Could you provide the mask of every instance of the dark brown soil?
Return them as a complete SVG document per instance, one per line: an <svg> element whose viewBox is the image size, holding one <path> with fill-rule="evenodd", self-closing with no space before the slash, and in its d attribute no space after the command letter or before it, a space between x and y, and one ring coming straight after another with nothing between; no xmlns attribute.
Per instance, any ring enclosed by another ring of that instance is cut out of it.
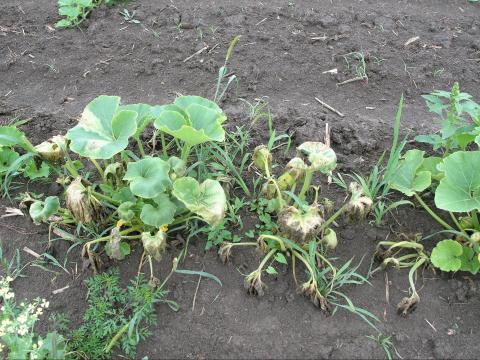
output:
<svg viewBox="0 0 480 360"><path fill-rule="evenodd" d="M247 124L246 108L239 99L267 98L272 109L277 132L295 132L295 143L322 139L325 123L331 125L333 146L339 157L340 170L367 171L373 160L388 148L396 109L401 93L405 94L404 130L422 133L434 127L433 116L426 112L421 95L434 89L447 89L458 80L463 90L480 99L480 6L463 0L381 1L266 1L230 0L202 2L138 0L126 6L142 24L126 24L118 13L121 7L98 9L81 29L53 31L51 27L57 19L56 1L47 0L3 0L0 16L0 119L3 123L15 118L32 119L24 128L35 143L72 127L87 102L101 94L120 95L124 102L164 103L173 99L176 93L212 96L217 72L223 61L230 40L239 33L243 36L229 65L239 79L238 87L223 104L231 125ZM243 278L239 272L253 269L256 262L249 251L235 253L231 264L225 266L219 262L214 251L203 253L204 239L198 239L191 249L183 268L208 271L222 279L223 287L205 279L201 281L193 310L192 305L198 278L176 275L170 285L171 295L182 307L174 314L166 305L158 308L158 326L151 337L139 347L138 355L153 358L381 358L385 356L381 348L366 336L375 333L361 318L341 310L332 317L325 316L295 292L293 280L287 268L276 278L267 278L268 290L263 298L249 297L243 289ZM479 281L460 274L453 277L426 270L417 282L421 299L418 309L406 319L396 315L395 305L408 291L407 272L391 270L376 275L369 285L347 289L346 293L356 304L371 311L383 320L380 329L390 336L402 358L478 358L478 321L480 313ZM86 289L83 281L90 273L82 273L78 253L71 252L67 267L71 274L54 274L30 267L25 271L28 277L17 281L14 286L18 297L47 297L53 305L51 311L68 313L74 326L79 324L85 308ZM350 224L339 229L338 265L354 256L358 262L365 255L362 271L366 272L376 243L394 231L432 233L438 228L420 211L403 208L381 228ZM8 257L18 248L25 262L33 259L21 250L25 246L42 253L48 238L48 228L35 226L26 218L0 219L0 237ZM337 82L353 77L341 55L360 50L366 57L368 80L337 86ZM118 265L126 281L136 273L139 251ZM313 97L318 97L345 114L343 119L321 107ZM62 263L69 244L56 242L55 255ZM260 125L251 146L265 141L269 133ZM158 269L158 277L164 277L170 265L166 259ZM213 49L183 61L206 44ZM57 192L58 188L53 185L42 188L46 192ZM56 296L52 291L69 285L68 289ZM322 73L338 67L338 75ZM418 40L407 46L406 42L417 35ZM168 253L171 259L179 251L172 249ZM326 40L311 41L324 35ZM388 286L390 301L385 300Z"/></svg>

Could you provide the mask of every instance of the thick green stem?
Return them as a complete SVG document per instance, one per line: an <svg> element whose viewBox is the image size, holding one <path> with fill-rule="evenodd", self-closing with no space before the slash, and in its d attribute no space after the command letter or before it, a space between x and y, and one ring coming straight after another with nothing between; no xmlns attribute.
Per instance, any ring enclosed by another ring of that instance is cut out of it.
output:
<svg viewBox="0 0 480 360"><path fill-rule="evenodd" d="M282 239L276 236L272 235L260 235L260 238L263 239L269 239L278 242L280 246L280 250L283 252L287 251L284 243Z"/></svg>
<svg viewBox="0 0 480 360"><path fill-rule="evenodd" d="M238 246L255 246L258 244L255 242L243 242L239 243L231 243L230 245L231 247Z"/></svg>
<svg viewBox="0 0 480 360"><path fill-rule="evenodd" d="M310 274L310 281L314 281L316 284L315 274L312 267L310 265L297 251L293 250L292 251L293 256L299 259L306 267Z"/></svg>
<svg viewBox="0 0 480 360"><path fill-rule="evenodd" d="M109 241L111 237L111 235L107 235L88 242L84 245L87 246L87 245L90 246L90 245L102 242ZM140 226L135 226L119 232L119 236L123 236L135 231L139 231L143 228Z"/></svg>
<svg viewBox="0 0 480 360"><path fill-rule="evenodd" d="M304 182L299 195L300 200L305 200L305 197L306 193L310 187L314 172L313 170L309 169L307 169L305 175Z"/></svg>
<svg viewBox="0 0 480 360"><path fill-rule="evenodd" d="M319 230L320 232L327 228L330 224L334 222L339 216L343 214L348 205L348 203L345 204L327 220L321 225Z"/></svg>
<svg viewBox="0 0 480 360"><path fill-rule="evenodd" d="M188 157L190 153L192 147L190 145L186 144L184 144L184 145L181 152L181 159L186 163L187 163Z"/></svg>
<svg viewBox="0 0 480 360"><path fill-rule="evenodd" d="M121 202L113 200L112 198L105 195L101 193L91 190L91 194L100 199L101 200L109 202L114 205L120 205L121 203Z"/></svg>
<svg viewBox="0 0 480 360"><path fill-rule="evenodd" d="M160 132L161 144L162 148L162 152L165 157L168 157L167 150L166 142L165 140L165 136L163 132Z"/></svg>
<svg viewBox="0 0 480 360"><path fill-rule="evenodd" d="M101 167L99 163L94 159L90 159L91 161L94 165L102 178L104 178L104 171Z"/></svg>
<svg viewBox="0 0 480 360"><path fill-rule="evenodd" d="M418 295L416 291L415 284L413 277L416 271L421 265L425 263L427 259L426 257L422 257L410 268L408 279L409 277L409 283L412 290L413 295L417 297L418 297Z"/></svg>
<svg viewBox="0 0 480 360"><path fill-rule="evenodd" d="M480 226L478 217L478 213L477 209L475 209L472 211L472 215L471 215L474 227L476 231L478 231L480 230Z"/></svg>
<svg viewBox="0 0 480 360"><path fill-rule="evenodd" d="M262 261L259 265L259 266L256 271L260 273L262 273L261 272L263 268L266 264L269 259L279 250L275 249L272 249L267 253Z"/></svg>
<svg viewBox="0 0 480 360"><path fill-rule="evenodd" d="M461 226L456 217L453 213L449 211L449 214L455 224L459 230L460 231L464 233L465 233L465 231Z"/></svg>
<svg viewBox="0 0 480 360"><path fill-rule="evenodd" d="M136 137L137 146L141 155L141 156L143 159L146 155L144 149L143 144L139 137Z"/></svg>
<svg viewBox="0 0 480 360"><path fill-rule="evenodd" d="M452 227L439 217L423 200L417 193L414 193L414 195L417 200L424 209L441 225L446 229L449 230L454 230L453 227Z"/></svg>

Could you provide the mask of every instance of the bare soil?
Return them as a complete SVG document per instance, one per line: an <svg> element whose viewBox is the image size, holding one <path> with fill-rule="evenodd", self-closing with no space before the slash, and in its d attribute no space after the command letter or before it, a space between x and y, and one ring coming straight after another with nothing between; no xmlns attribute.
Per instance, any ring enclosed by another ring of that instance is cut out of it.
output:
<svg viewBox="0 0 480 360"><path fill-rule="evenodd" d="M142 102L158 104L170 101L179 93L212 97L218 68L222 65L229 42L237 34L243 35L229 66L239 79L238 87L223 103L231 127L248 124L245 105L238 99L268 98L277 132L295 133L295 142L323 140L325 123L329 123L341 171L367 172L375 159L389 147L393 121L401 93L406 96L402 130L418 134L435 128L434 117L426 111L421 95L435 89L447 89L457 80L465 91L480 99L480 5L461 0L307 1L188 1L138 0L126 6L142 24L124 23L118 7L97 9L82 28L55 32L52 27L58 17L55 0L3 0L0 16L0 122L5 123L14 118L31 119L23 128L35 143L71 128L87 103L100 94L120 95L125 103ZM193 299L199 278L176 275L170 284L171 296L182 308L175 314L166 306L158 306L158 325L151 337L139 347L138 357L165 358L381 358L386 355L376 343L365 337L375 332L359 318L343 310L327 317L296 293L292 277L287 267L275 278L267 278L268 290L262 299L246 295L241 274L255 268L256 256L253 251L237 251L229 265L221 264L214 251L204 252L204 239L195 240L183 268L207 271L220 277L223 287L203 278L193 307ZM391 337L402 358L478 358L480 302L479 291L480 281L465 274L445 275L426 269L417 280L421 301L416 311L406 318L397 316L395 306L408 292L407 272L392 270L377 274L368 285L346 289L346 294L358 305L382 318L381 331ZM83 280L92 274L82 271L79 253L71 252L68 263L70 274L54 274L28 266L25 277L13 285L18 297L47 297L53 305L51 311L68 313L74 326L79 324L85 308L86 289ZM354 256L357 262L365 255L361 270L366 273L376 243L397 232L430 234L439 229L424 213L413 208L401 208L380 227L350 224L338 228L340 243L335 255L339 265ZM34 225L28 218L0 218L0 237L8 257L25 246L42 253L48 239L48 228ZM366 58L368 80L337 86L338 82L354 77L342 55L361 50ZM118 265L126 282L136 273L139 256L138 246L134 254ZM269 133L261 123L250 142L252 147L265 141ZM157 271L161 279L178 249L171 248ZM53 254L63 261L69 243L56 242ZM321 99L346 115L342 118L323 108L313 97ZM59 187L53 183L32 190L57 194ZM186 61L183 61L206 45L210 48ZM70 286L62 294L52 295L52 290ZM245 223L253 223L253 215L245 214ZM322 73L337 67L338 75ZM24 263L33 258L21 251ZM405 46L406 41L418 36L417 40ZM3 207L11 204L6 200L1 200Z"/></svg>

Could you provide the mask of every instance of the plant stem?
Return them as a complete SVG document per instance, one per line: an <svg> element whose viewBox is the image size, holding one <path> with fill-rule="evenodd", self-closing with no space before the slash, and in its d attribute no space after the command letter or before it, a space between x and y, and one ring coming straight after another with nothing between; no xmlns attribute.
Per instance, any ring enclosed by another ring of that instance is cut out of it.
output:
<svg viewBox="0 0 480 360"><path fill-rule="evenodd" d="M181 152L181 159L186 163L192 147L190 145L186 144L184 144L184 145Z"/></svg>
<svg viewBox="0 0 480 360"><path fill-rule="evenodd" d="M284 242L279 237L272 235L260 235L259 240L260 238L265 239L269 239L278 242L280 246L280 250L285 253L286 249Z"/></svg>
<svg viewBox="0 0 480 360"><path fill-rule="evenodd" d="M313 269L310 265L297 251L293 250L291 250L293 255L297 258L302 262L303 262L310 274L310 280L314 281L316 283L315 275Z"/></svg>
<svg viewBox="0 0 480 360"><path fill-rule="evenodd" d="M455 224L459 230L459 231L464 232L464 230L461 226L456 217L450 210L449 212L450 216Z"/></svg>
<svg viewBox="0 0 480 360"><path fill-rule="evenodd" d="M345 204L327 220L320 226L319 231L320 232L322 231L335 221L335 219L339 217L345 210L348 205L348 203Z"/></svg>
<svg viewBox="0 0 480 360"><path fill-rule="evenodd" d="M69 159L68 159L65 164L65 168L70 174L71 175L75 178L79 177L79 174L77 170L73 164L73 162Z"/></svg>
<svg viewBox="0 0 480 360"><path fill-rule="evenodd" d="M233 243L229 246L255 246L258 244L255 242L243 242L239 243Z"/></svg>
<svg viewBox="0 0 480 360"><path fill-rule="evenodd" d="M260 273L267 262L278 250L279 249L272 249L267 253L259 265L259 266L256 271Z"/></svg>
<svg viewBox="0 0 480 360"><path fill-rule="evenodd" d="M90 160L94 165L97 169L102 178L104 178L104 172L100 165L95 159L91 158Z"/></svg>
<svg viewBox="0 0 480 360"><path fill-rule="evenodd" d="M454 230L453 227L452 227L440 218L421 198L417 193L414 193L414 195L417 200L428 213L440 224L446 229L449 230Z"/></svg>
<svg viewBox="0 0 480 360"><path fill-rule="evenodd" d="M111 235L107 235L85 243L85 247L86 245L90 246L90 245L98 243L107 241L110 239ZM119 232L119 235L123 237L123 235L125 235L135 231L139 231L143 228L140 226L135 226Z"/></svg>
<svg viewBox="0 0 480 360"><path fill-rule="evenodd" d="M480 230L480 226L478 218L478 211L479 210L475 209L472 211L472 215L471 215L473 223L475 230L479 231Z"/></svg>
<svg viewBox="0 0 480 360"><path fill-rule="evenodd" d="M136 140L138 148L142 158L144 158L146 156L142 142L138 136L136 139Z"/></svg>
<svg viewBox="0 0 480 360"><path fill-rule="evenodd" d="M100 199L104 201L110 202L111 204L116 205L120 205L121 203L121 202L113 200L112 198L105 195L101 193L91 190L91 194Z"/></svg>
<svg viewBox="0 0 480 360"><path fill-rule="evenodd" d="M305 196L311 184L312 179L313 177L314 171L310 169L307 169L306 172L303 185L300 192L299 197L301 200L305 200Z"/></svg>
<svg viewBox="0 0 480 360"><path fill-rule="evenodd" d="M166 157L168 157L166 144L165 140L165 136L163 132L161 130L160 133L161 143L163 155Z"/></svg>

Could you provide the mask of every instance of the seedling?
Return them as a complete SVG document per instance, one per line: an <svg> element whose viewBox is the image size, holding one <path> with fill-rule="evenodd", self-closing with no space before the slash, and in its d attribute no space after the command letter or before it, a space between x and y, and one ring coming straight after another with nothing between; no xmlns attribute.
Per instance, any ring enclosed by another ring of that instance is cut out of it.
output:
<svg viewBox="0 0 480 360"><path fill-rule="evenodd" d="M56 28L68 28L80 25L81 23L85 21L93 10L98 7L102 5L106 5L113 6L115 4L126 0L58 0L58 6L59 8L58 12L60 16L65 17L58 21L55 25Z"/></svg>
<svg viewBox="0 0 480 360"><path fill-rule="evenodd" d="M214 101L219 104L223 98L230 87L237 79L236 75L234 74L229 75L227 65L228 61L232 55L235 47L239 41L242 35L236 35L230 43L229 47L227 51L225 59L224 64L219 70L217 78L216 91L215 90ZM226 82L222 90L222 84L226 79ZM211 33L214 33L213 29Z"/></svg>

